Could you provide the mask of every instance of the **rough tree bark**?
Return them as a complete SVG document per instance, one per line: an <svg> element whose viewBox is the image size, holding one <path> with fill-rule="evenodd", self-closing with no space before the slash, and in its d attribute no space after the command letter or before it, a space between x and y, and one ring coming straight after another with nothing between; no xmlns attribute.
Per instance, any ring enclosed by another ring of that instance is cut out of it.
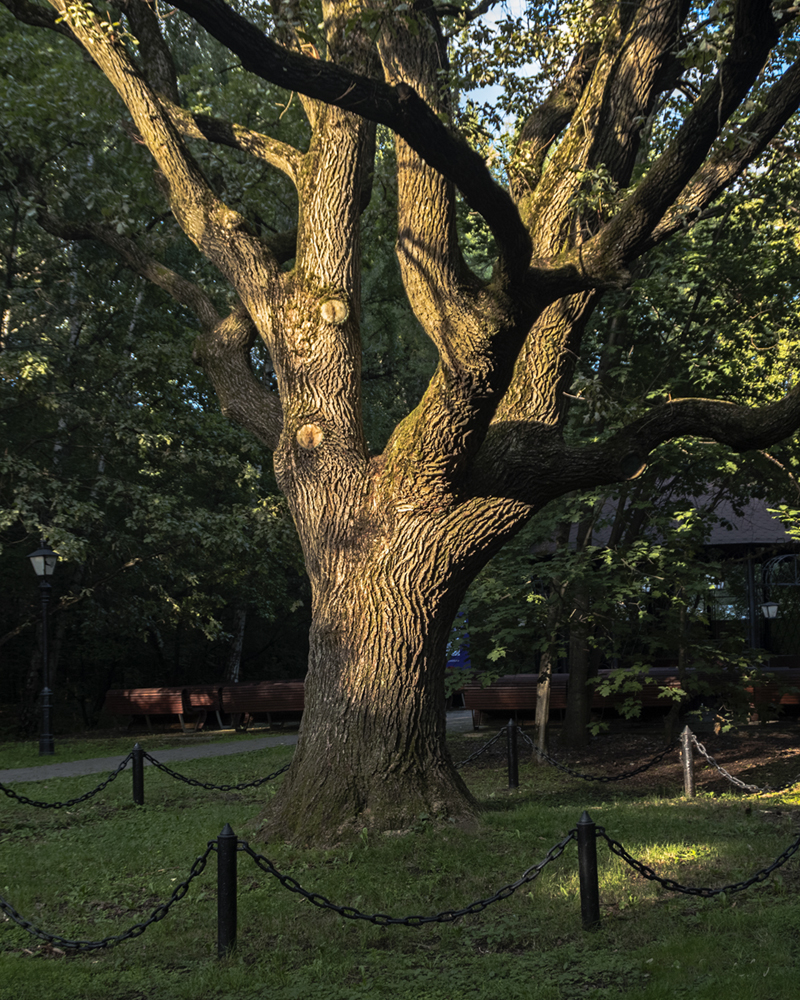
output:
<svg viewBox="0 0 800 1000"><path fill-rule="evenodd" d="M313 620L303 733L285 784L265 815L265 832L306 841L334 840L366 825L389 829L410 824L421 813L468 818L476 806L448 758L444 737L444 671L446 638L466 587L489 558L550 500L571 490L633 478L659 444L677 435L700 433L741 450L774 442L800 426L800 391L757 410L705 399L671 400L590 446L570 446L564 439L564 403L583 332L605 289L625 284L634 260L693 220L777 134L800 103L800 65L773 60L783 71L754 112L738 113L792 18L764 0L738 0L731 16L731 45L671 140L641 174L636 173L644 124L684 71L676 59L692 14L686 1L602 3L603 38L577 47L571 69L522 127L506 190L448 121L447 54L440 19L473 16L426 3L384 5L378 21L366 0L323 1L323 56L294 30L300 13L287 3L272 4L283 25L270 37L220 0L178 0L175 4L230 50L248 71L301 96L313 133L306 151L239 126L191 114L180 107L174 67L155 12L144 0L120 0L139 51L134 57L104 14L85 3L48 0L54 12L24 0L2 0L21 21L60 32L82 46L127 107L138 142L150 149L168 206L189 239L224 277L239 302L223 317L201 288L166 267L148 241L118 234L100 221L61 218L34 177L29 180L42 225L64 238L100 240L127 265L196 313L201 329L196 355L214 382L222 408L274 450L275 469L300 535L313 592ZM439 365L418 405L397 427L381 455L369 454L361 424L359 218L369 196L376 122L397 135L398 203L397 251L409 302L439 353ZM269 241L259 238L239 211L221 201L191 153L191 142L230 145L286 174L298 190L297 232ZM456 225L456 189L491 228L499 255L492 279L482 282L464 265ZM589 171L602 166L621 193L612 206L579 207ZM268 349L279 386L274 393L254 379L247 357L256 336ZM733 139L714 145L725 128Z"/></svg>

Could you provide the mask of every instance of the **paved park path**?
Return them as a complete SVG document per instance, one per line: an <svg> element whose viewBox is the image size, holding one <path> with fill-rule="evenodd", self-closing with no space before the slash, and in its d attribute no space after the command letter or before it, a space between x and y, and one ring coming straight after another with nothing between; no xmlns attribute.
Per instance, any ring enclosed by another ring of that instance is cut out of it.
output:
<svg viewBox="0 0 800 1000"><path fill-rule="evenodd" d="M153 754L160 763L168 764L190 760L231 755L258 750L274 746L295 745L298 739L297 733L286 733L230 743L213 743L205 744L198 742L180 748L159 750ZM0 783L30 782L115 771L123 756L115 756L41 765L31 767L0 770ZM472 716L470 711L450 711L447 716L447 732L467 732L472 730ZM153 766L146 759L143 766ZM146 744L145 736L142 744Z"/></svg>

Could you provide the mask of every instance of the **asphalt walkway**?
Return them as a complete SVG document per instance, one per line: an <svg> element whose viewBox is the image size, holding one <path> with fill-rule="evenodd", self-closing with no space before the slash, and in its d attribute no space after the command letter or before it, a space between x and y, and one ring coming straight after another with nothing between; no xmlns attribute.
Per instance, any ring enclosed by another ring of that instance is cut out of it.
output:
<svg viewBox="0 0 800 1000"><path fill-rule="evenodd" d="M173 749L159 750L153 754L160 763L169 764L182 761L230 755L263 749L273 746L295 745L298 739L297 733L287 733L231 743L197 743ZM115 756L40 765L31 767L0 770L0 783L31 782L60 778L71 777L114 771L122 760L122 756ZM449 732L467 732L472 730L472 716L470 711L458 710L447 713L447 728ZM145 758L144 766L153 766ZM142 740L146 751L146 739Z"/></svg>

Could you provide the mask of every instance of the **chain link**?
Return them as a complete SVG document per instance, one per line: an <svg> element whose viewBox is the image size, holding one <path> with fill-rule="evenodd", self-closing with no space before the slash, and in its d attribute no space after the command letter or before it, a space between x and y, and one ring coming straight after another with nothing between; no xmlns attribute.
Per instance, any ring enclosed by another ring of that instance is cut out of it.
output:
<svg viewBox="0 0 800 1000"><path fill-rule="evenodd" d="M523 885L534 881L545 867L560 856L568 845L576 836L577 830L573 829L548 851L544 859L524 872L518 880L503 887L490 897L478 900L459 910L447 910L431 916L394 917L380 913L369 915L351 907L334 904L321 894L308 891L293 878L280 872L269 859L254 852L247 842L239 840L239 850L247 853L261 870L278 879L282 886L290 891L300 895L319 908L328 909L348 919L361 920L381 926L400 925L416 927L431 923L452 922L465 915L480 913L494 902L507 898Z"/></svg>
<svg viewBox="0 0 800 1000"><path fill-rule="evenodd" d="M196 858L187 878L176 887L168 901L159 905L151 914L147 920L134 925L118 935L113 935L98 941L72 940L59 935L47 933L24 918L4 899L0 896L0 910L12 921L32 935L51 944L57 945L71 951L84 952L115 946L127 940L141 936L150 926L166 917L171 907L185 896L192 881L204 872L209 855L217 849L217 840L209 842L205 853Z"/></svg>
<svg viewBox="0 0 800 1000"><path fill-rule="evenodd" d="M614 776L600 775L591 775L579 772L560 763L545 752L539 749L524 732L520 731L522 738L536 753L551 765L572 776L585 780L606 783L624 780L643 772L658 763L676 748L676 743L671 744L658 753L654 758L635 769Z"/></svg>
<svg viewBox="0 0 800 1000"><path fill-rule="evenodd" d="M603 827L597 826L597 836L606 840L612 852L619 857L646 879L657 882L665 889L689 895L709 898L720 894L738 892L748 888L754 884L764 882L772 872L787 862L800 848L800 836L770 865L758 872L748 880L727 885L719 888L697 887L686 887L674 880L657 875L653 869L631 856L619 842L614 840L607 835Z"/></svg>
<svg viewBox="0 0 800 1000"><path fill-rule="evenodd" d="M133 754L129 753L127 757L121 761L116 770L110 774L108 778L94 789L80 796L67 801L52 803L34 800L15 792L4 784L0 783L0 790L7 796L23 804L45 809L58 809L75 805L89 799L104 789L115 780L133 758Z"/></svg>
<svg viewBox="0 0 800 1000"><path fill-rule="evenodd" d="M291 765L291 761L278 770L265 777L248 782L244 782L233 785L219 785L200 781L183 775L171 769L154 758L145 750L142 755L154 766L174 778L194 787L198 787L208 790L230 791L257 787L286 772Z"/></svg>
<svg viewBox="0 0 800 1000"><path fill-rule="evenodd" d="M691 741L700 754L724 777L732 784L746 791L756 794L763 794L780 792L792 787L800 782L800 778L796 778L777 787L766 786L762 787L746 783L731 774L716 761L706 750L702 743L697 740L696 736L692 732Z"/></svg>

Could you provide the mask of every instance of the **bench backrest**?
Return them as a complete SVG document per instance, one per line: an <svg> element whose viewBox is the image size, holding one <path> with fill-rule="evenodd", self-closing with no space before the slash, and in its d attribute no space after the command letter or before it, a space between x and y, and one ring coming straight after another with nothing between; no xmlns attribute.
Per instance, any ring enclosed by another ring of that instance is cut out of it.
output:
<svg viewBox="0 0 800 1000"><path fill-rule="evenodd" d="M220 685L203 685L184 688L184 698L185 712L189 713L203 710L210 711L220 711L222 706L222 689Z"/></svg>
<svg viewBox="0 0 800 1000"><path fill-rule="evenodd" d="M137 688L129 689L112 690L107 692L104 709L111 714L152 715L163 714L181 714L185 711L184 704L184 690L180 688Z"/></svg>
<svg viewBox="0 0 800 1000"><path fill-rule="evenodd" d="M500 677L488 687L483 687L479 684L471 684L463 687L464 705L467 710L505 711L535 711L538 694L538 674L519 674ZM555 673L551 675L550 698L550 709L566 708L566 693L568 673Z"/></svg>
<svg viewBox="0 0 800 1000"><path fill-rule="evenodd" d="M304 681L269 681L241 684L223 687L221 691L222 711L229 713L240 713L245 712L251 714L277 712L302 712L304 708Z"/></svg>

